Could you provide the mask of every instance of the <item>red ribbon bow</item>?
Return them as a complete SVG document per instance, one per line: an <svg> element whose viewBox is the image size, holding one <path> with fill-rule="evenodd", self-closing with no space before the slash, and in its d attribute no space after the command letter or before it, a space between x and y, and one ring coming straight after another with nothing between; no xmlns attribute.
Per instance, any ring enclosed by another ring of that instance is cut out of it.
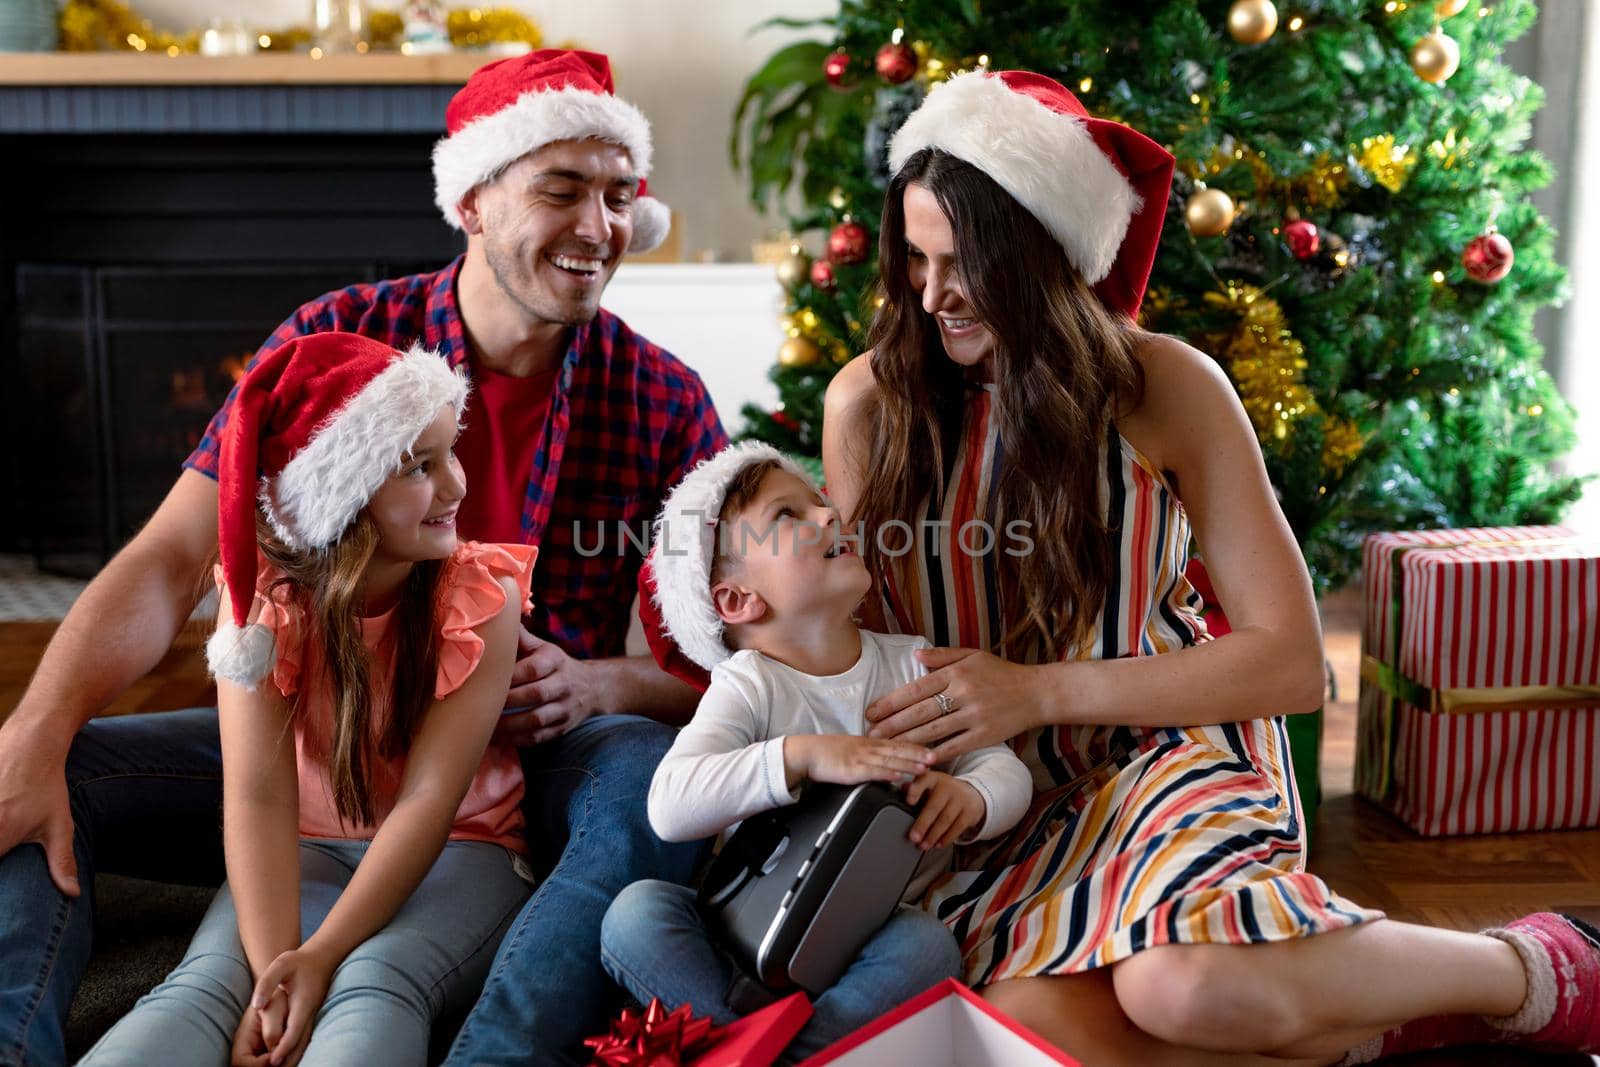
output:
<svg viewBox="0 0 1600 1067"><path fill-rule="evenodd" d="M707 1050L715 1042L715 1032L710 1019L694 1018L687 1003L668 1013L658 998L654 998L641 1014L625 1008L612 1023L608 1034L584 1039L584 1045L592 1050L591 1067L681 1067L688 1060Z"/></svg>

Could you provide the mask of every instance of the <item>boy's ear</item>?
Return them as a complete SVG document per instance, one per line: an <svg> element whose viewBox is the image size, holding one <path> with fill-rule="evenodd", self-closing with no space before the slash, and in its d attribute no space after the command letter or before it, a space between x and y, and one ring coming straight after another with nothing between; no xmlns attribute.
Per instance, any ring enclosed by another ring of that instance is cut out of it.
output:
<svg viewBox="0 0 1600 1067"><path fill-rule="evenodd" d="M743 624L757 622L766 614L767 606L759 594L732 581L724 580L714 584L711 589L712 604L717 614L725 625Z"/></svg>

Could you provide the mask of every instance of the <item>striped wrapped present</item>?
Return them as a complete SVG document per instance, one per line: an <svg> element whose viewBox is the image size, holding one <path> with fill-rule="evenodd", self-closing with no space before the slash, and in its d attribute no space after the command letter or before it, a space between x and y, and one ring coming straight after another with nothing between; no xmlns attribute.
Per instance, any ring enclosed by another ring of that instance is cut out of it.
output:
<svg viewBox="0 0 1600 1067"><path fill-rule="evenodd" d="M1600 826L1600 539L1582 537L1562 526L1383 533L1364 541L1365 609L1355 788L1425 836Z"/></svg>

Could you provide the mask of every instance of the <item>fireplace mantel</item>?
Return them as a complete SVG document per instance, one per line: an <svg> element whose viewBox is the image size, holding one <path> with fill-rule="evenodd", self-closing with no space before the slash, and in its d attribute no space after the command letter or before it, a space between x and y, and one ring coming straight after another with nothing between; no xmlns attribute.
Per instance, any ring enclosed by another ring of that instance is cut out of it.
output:
<svg viewBox="0 0 1600 1067"><path fill-rule="evenodd" d="M175 56L135 53L12 53L0 67L0 86L220 85L463 84L477 67L495 58L482 53L458 52L426 56L408 56L391 53L313 57L299 53L267 53L238 57Z"/></svg>
<svg viewBox="0 0 1600 1067"><path fill-rule="evenodd" d="M313 58L308 54L263 54L239 57L175 56L121 53L26 53L8 57L0 67L0 134L74 134L442 133L444 105L477 67L493 59L479 52L412 57L394 54L338 55Z"/></svg>

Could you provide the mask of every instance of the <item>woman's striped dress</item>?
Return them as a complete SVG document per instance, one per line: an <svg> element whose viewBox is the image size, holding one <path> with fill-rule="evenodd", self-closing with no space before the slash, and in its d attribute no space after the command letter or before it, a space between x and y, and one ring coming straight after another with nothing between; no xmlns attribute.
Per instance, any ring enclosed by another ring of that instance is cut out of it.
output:
<svg viewBox="0 0 1600 1067"><path fill-rule="evenodd" d="M1087 726L1033 730L1011 742L1034 776L1035 803L1013 833L958 852L958 870L935 883L924 903L950 926L962 947L970 985L1034 975L1074 973L1116 962L1146 947L1167 943L1238 943L1302 937L1382 916L1339 898L1318 878L1303 871L1304 834L1281 717L1227 725L1162 728ZM902 579L884 585L884 608L891 630L921 633L937 645L993 649L1000 631L993 553L1015 545L1001 534L989 554L978 527L961 534L965 523L984 520L1005 456L991 413L992 387L970 390L955 467L942 503L931 500L913 550L900 560ZM1184 578L1190 531L1182 506L1159 473L1112 428L1103 455L1102 498L1111 516L1120 518L1120 547L1109 597L1081 659L1156 655L1207 640L1196 593Z"/></svg>

